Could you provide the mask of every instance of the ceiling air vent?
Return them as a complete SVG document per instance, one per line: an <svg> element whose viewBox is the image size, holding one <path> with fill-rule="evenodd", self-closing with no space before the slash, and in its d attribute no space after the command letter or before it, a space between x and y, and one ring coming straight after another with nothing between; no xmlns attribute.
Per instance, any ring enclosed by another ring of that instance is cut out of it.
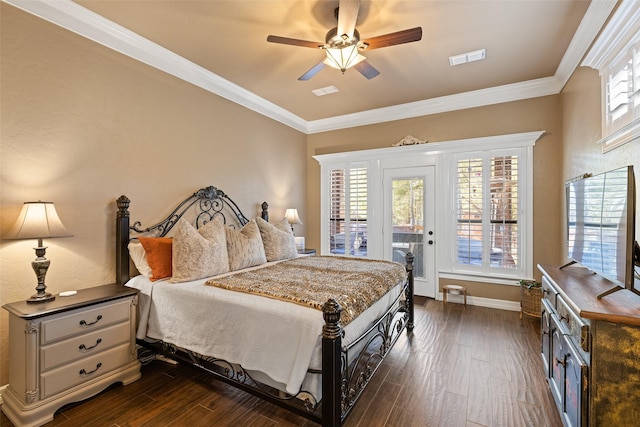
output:
<svg viewBox="0 0 640 427"><path fill-rule="evenodd" d="M317 96L322 96L330 94L339 92L338 88L337 87L332 85L333 86L329 86L322 88L312 90L312 94L313 93Z"/></svg>
<svg viewBox="0 0 640 427"><path fill-rule="evenodd" d="M449 58L450 65L453 66L460 65L465 63L477 61L486 59L486 49L482 49L474 51L465 53L459 55L451 56Z"/></svg>

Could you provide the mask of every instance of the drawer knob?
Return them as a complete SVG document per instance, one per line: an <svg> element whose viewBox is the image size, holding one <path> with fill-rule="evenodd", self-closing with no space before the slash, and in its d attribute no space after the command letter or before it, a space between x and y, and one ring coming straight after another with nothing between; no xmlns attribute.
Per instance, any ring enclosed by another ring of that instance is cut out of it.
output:
<svg viewBox="0 0 640 427"><path fill-rule="evenodd" d="M95 321L94 322L88 323L84 320L82 320L78 323L82 326L89 326L93 325L97 323L102 319L102 315L98 315Z"/></svg>
<svg viewBox="0 0 640 427"><path fill-rule="evenodd" d="M81 369L79 372L80 375L90 375L96 372L102 365L102 363L99 363L95 366L97 367L93 370L88 372L84 369Z"/></svg>
<svg viewBox="0 0 640 427"><path fill-rule="evenodd" d="M93 346L87 347L83 344L82 343L79 347L80 350L90 350L98 346L102 341L102 340L100 337Z"/></svg>

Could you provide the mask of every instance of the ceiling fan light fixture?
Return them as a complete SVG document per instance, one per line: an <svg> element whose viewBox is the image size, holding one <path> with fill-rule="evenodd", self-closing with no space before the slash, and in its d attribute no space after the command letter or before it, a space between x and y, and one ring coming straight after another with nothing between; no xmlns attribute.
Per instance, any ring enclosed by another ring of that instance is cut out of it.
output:
<svg viewBox="0 0 640 427"><path fill-rule="evenodd" d="M339 48L325 48L326 52L326 58L324 61L325 64L340 70L343 73L349 68L366 59L363 55L359 54L357 43L352 45Z"/></svg>

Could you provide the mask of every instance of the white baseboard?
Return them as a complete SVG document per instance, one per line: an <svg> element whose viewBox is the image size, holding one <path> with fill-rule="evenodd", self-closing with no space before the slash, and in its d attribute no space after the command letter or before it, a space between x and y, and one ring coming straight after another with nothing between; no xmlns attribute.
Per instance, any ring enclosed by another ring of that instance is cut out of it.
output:
<svg viewBox="0 0 640 427"><path fill-rule="evenodd" d="M8 384L4 384L6 385L0 386L0 406L2 406L3 402L2 396L5 390L8 386Z"/></svg>
<svg viewBox="0 0 640 427"><path fill-rule="evenodd" d="M467 299L467 304L470 305L485 307L518 312L521 310L520 302L480 297L468 296ZM448 294L447 301L449 303L456 303L463 304L463 295ZM443 297L443 293L439 293L437 300L442 301Z"/></svg>

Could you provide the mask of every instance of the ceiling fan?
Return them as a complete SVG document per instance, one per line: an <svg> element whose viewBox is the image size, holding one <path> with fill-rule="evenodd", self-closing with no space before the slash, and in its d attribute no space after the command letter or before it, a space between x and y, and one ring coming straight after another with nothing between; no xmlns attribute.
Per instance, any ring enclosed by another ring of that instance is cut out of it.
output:
<svg viewBox="0 0 640 427"><path fill-rule="evenodd" d="M320 49L325 51L326 57L297 79L300 80L308 80L320 71L327 65L339 69L343 73L349 68L353 67L369 80L375 77L381 73L367 62L366 58L360 52L422 40L422 28L418 27L361 40L359 32L355 27L361 0L340 0L339 7L335 9L335 14L339 24L327 32L324 43L270 35L266 38L268 42Z"/></svg>

